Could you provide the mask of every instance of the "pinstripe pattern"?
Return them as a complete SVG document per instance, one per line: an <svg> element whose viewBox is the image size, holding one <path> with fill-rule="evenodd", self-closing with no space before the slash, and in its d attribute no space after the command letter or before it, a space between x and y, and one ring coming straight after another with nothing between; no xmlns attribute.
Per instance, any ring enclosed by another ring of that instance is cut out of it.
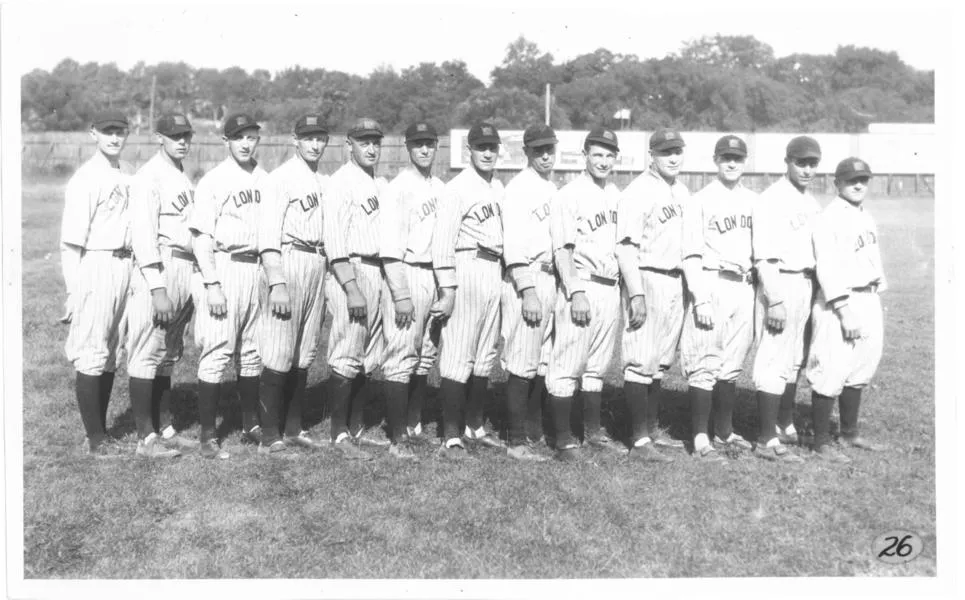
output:
<svg viewBox="0 0 965 600"><path fill-rule="evenodd" d="M735 381L741 372L743 363L753 341L754 289L750 283L731 281L718 278L714 272L715 281L711 285L709 301L713 312L714 328L709 330L696 327L692 306L688 309L684 322L680 346L681 369L691 386L710 391L717 381Z"/></svg>
<svg viewBox="0 0 965 600"><path fill-rule="evenodd" d="M684 314L683 277L675 277L640 269L640 275L647 313L647 317L643 325L635 331L624 331L622 340L624 372L625 381L648 384L654 379L660 378L673 362L682 331Z"/></svg>
<svg viewBox="0 0 965 600"><path fill-rule="evenodd" d="M868 384L876 371L883 352L883 313L879 295L875 292L853 293L848 297L852 312L860 317L861 337L856 340L844 340L842 333L840 319L829 306L823 292L818 293L812 312L812 340L806 373L807 378L813 390L822 395L836 398L842 391L843 387L862 387Z"/></svg>
<svg viewBox="0 0 965 600"><path fill-rule="evenodd" d="M538 325L532 326L526 323L522 316L522 298L515 285L507 275L502 285L501 310L504 345L501 360L502 368L510 373L529 380L538 374L545 375L552 342L553 323L557 292L555 276L531 267L538 298L542 308L542 319Z"/></svg>
<svg viewBox="0 0 965 600"><path fill-rule="evenodd" d="M316 357L324 317L325 299L323 285L327 266L325 257L291 249L291 245L285 245L282 254L282 264L290 301L291 314L289 318L282 319L272 314L268 302L268 286L260 286L261 305L257 336L259 353L265 367L281 373L287 372L293 367L308 369Z"/></svg>
<svg viewBox="0 0 965 600"><path fill-rule="evenodd" d="M380 199L386 185L384 178L373 178L353 162L348 162L338 169L330 179L323 209L325 214L324 239L327 253L330 261L346 258L353 254L374 257L379 255Z"/></svg>
<svg viewBox="0 0 965 600"><path fill-rule="evenodd" d="M766 329L763 325L763 316L766 312L766 301L763 293L758 289L757 297L756 316L757 351L753 367L753 381L757 390L772 394L782 395L787 383L795 383L804 358L805 338L805 329L810 313L812 297L812 280L799 274L786 274L782 273L778 276L782 290L781 294L786 311L786 322L782 332L776 333Z"/></svg>
<svg viewBox="0 0 965 600"><path fill-rule="evenodd" d="M412 374L427 374L438 354L438 350L429 338L428 334L430 318L429 310L436 297L435 281L432 270L405 264L405 273L414 308L413 321L407 328L399 328L395 322L395 306L387 283L383 280L382 298L383 324L386 341L383 374L387 381L408 382Z"/></svg>
<svg viewBox="0 0 965 600"><path fill-rule="evenodd" d="M131 258L122 259L114 257L109 251L87 251L81 258L76 276L75 288L73 292L76 309L71 322L65 347L67 357L73 364L76 371L88 375L98 375L106 371L115 371L118 347L121 340L123 317L128 300L132 268Z"/></svg>
<svg viewBox="0 0 965 600"><path fill-rule="evenodd" d="M366 322L350 321L345 291L334 276L328 277L325 282L326 301L329 305L332 316L332 323L328 343L328 363L331 369L342 377L351 379L361 372L370 374L380 365L384 355L384 340L381 301L382 276L380 267L364 263L354 257L351 262L355 270L356 280L366 301Z"/></svg>
<svg viewBox="0 0 965 600"><path fill-rule="evenodd" d="M188 224L192 230L212 236L215 242L215 250L227 252L255 251L258 247L258 221L261 199L260 180L268 174L259 165L250 173L241 168L233 158L229 156L210 171L198 182L195 194L195 206Z"/></svg>

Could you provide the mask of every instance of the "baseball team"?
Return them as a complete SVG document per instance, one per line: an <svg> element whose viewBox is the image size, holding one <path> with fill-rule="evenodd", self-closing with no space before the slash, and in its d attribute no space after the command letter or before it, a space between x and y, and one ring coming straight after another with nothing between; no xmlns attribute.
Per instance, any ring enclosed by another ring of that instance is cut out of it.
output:
<svg viewBox="0 0 965 600"><path fill-rule="evenodd" d="M715 180L693 195L679 177L687 146L679 131L662 127L650 137L650 166L622 191L610 180L620 148L616 132L602 127L590 131L583 144L584 171L558 190L552 179L558 140L549 125L530 125L522 138L528 165L505 186L495 174L501 139L492 123L478 123L467 132L468 167L446 183L431 174L440 138L431 123L416 122L404 131L409 164L390 183L376 174L384 131L375 119L361 118L346 133L348 161L329 177L318 170L330 136L322 115L305 114L292 125L293 156L268 174L255 158L260 126L249 114L230 114L222 125L227 157L193 185L183 168L195 132L185 114L164 114L155 125L158 152L135 173L121 157L130 126L124 113L108 110L94 117L89 131L97 150L67 182L61 242L68 333L65 351L76 372L76 397L86 436L84 451L99 458L125 454L107 432L106 417L120 348L125 348L138 457L169 460L191 450L213 460L230 458L215 428L223 385L234 367L243 438L260 456L293 457L293 449L331 449L345 459L370 460L381 445L393 459L419 461L415 446L430 443L423 421L429 371L438 366L442 415L437 456L456 461L475 458L471 446L493 448L522 461L579 461L586 448L640 462L667 463L690 452L694 460L720 463L743 452L777 463L800 463L809 457L834 463L850 463L846 449L884 450L858 431L861 397L883 354L883 319L879 293L886 288L874 219L863 207L872 172L861 158L844 158L833 172L837 195L823 210L809 190L822 156L818 142L809 136L794 137L786 147L786 174L759 195L741 184L749 149L740 136L723 135L713 149ZM176 432L165 399L191 317L199 358L197 381L200 440ZM325 392L332 440L315 440L303 422L308 370L315 359L327 308L331 314ZM691 440L674 439L658 422L662 380L678 354L691 412ZM761 424L753 442L733 431L737 379L751 347L757 348L751 372ZM615 360L621 360L629 435L605 427L601 418L603 379ZM507 375L505 441L484 420L497 358ZM794 424L797 384L802 367L812 390L813 443L806 453ZM376 395L384 396L387 439L368 434L363 415ZM839 436L830 435L835 396L839 407ZM582 432L573 431L574 408L581 408Z"/></svg>

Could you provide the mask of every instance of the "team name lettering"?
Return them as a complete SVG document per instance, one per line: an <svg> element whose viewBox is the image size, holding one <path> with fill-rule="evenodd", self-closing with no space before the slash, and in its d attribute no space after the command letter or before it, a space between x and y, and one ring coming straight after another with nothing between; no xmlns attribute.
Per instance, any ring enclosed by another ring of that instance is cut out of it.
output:
<svg viewBox="0 0 965 600"><path fill-rule="evenodd" d="M872 231L866 231L858 236L855 247L855 251L858 251L867 245L877 244L877 239L876 234Z"/></svg>
<svg viewBox="0 0 965 600"><path fill-rule="evenodd" d="M317 193L310 193L303 198L299 200L300 205L303 211L307 212L315 208L319 205L319 202Z"/></svg>
<svg viewBox="0 0 965 600"><path fill-rule="evenodd" d="M366 215L371 215L379 210L379 202L378 197L373 196L366 199L361 205L362 208Z"/></svg>
<svg viewBox="0 0 965 600"><path fill-rule="evenodd" d="M537 220L541 222L545 220L549 216L550 212L550 208L548 203L544 203L543 205L533 210L532 213L537 219Z"/></svg>
<svg viewBox="0 0 965 600"><path fill-rule="evenodd" d="M420 211L420 217L422 221L427 217L435 213L437 208L437 198L431 198L422 204Z"/></svg>
<svg viewBox="0 0 965 600"><path fill-rule="evenodd" d="M497 214L498 208L494 209L492 203L486 204L473 211L472 216L475 217L478 223L482 223Z"/></svg>
<svg viewBox="0 0 965 600"><path fill-rule="evenodd" d="M750 228L752 225L752 217L748 215L732 215L724 217L723 223L719 219L712 222L717 231L722 234L737 228Z"/></svg>
<svg viewBox="0 0 965 600"><path fill-rule="evenodd" d="M589 224L590 231L595 231L608 223L614 223L616 212L614 211L601 211L591 217L587 218L588 226Z"/></svg>
<svg viewBox="0 0 965 600"><path fill-rule="evenodd" d="M233 195L232 199L236 207L240 208L245 205L253 203L260 203L260 190L241 190L237 195Z"/></svg>
<svg viewBox="0 0 965 600"><path fill-rule="evenodd" d="M681 215L682 213L682 206L679 204L674 204L670 205L666 205L661 208L661 213L658 218L660 224L665 224L670 220Z"/></svg>
<svg viewBox="0 0 965 600"><path fill-rule="evenodd" d="M184 191L180 192L172 203L172 207L179 213L183 213L184 209L193 201L193 190L191 191Z"/></svg>

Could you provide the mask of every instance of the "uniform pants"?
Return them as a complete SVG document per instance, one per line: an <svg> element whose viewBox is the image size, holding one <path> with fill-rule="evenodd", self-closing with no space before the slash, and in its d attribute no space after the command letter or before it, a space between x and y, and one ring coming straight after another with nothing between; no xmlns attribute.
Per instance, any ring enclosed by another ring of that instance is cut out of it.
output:
<svg viewBox="0 0 965 600"><path fill-rule="evenodd" d="M672 363L682 331L684 312L683 278L641 269L640 273L644 292L647 313L645 323L638 330L623 332L623 360L625 381L650 385L654 379L660 379ZM624 292L624 312L628 312L628 300Z"/></svg>
<svg viewBox="0 0 965 600"><path fill-rule="evenodd" d="M801 273L785 273L781 272L778 281L786 312L786 321L782 332L773 332L764 325L767 308L765 296L758 290L756 307L757 313L755 317L758 348L753 367L753 380L756 390L769 394L783 395L787 383L796 383L803 360L806 343L805 334L806 325L809 318L812 300L812 278Z"/></svg>
<svg viewBox="0 0 965 600"><path fill-rule="evenodd" d="M111 251L83 251L78 267L75 289L70 291L73 314L65 346L65 353L78 373L95 376L115 371L118 349L123 334L124 316L128 300L132 271L132 261L130 257L124 258L115 257Z"/></svg>
<svg viewBox="0 0 965 600"><path fill-rule="evenodd" d="M452 314L441 329L439 363L441 377L465 384L471 375L485 378L489 376L497 355L496 348L500 326L500 288L502 280L502 267L500 262L480 258L473 252L456 252L456 279L455 302Z"/></svg>
<svg viewBox="0 0 965 600"><path fill-rule="evenodd" d="M258 339L259 353L265 366L279 373L287 373L291 368L308 369L316 357L325 311L325 299L323 287L327 264L326 258L322 255L295 250L289 245L283 245L282 262L286 284L290 299L291 313L289 318L280 318L272 314L268 300L269 294L268 285L263 286L261 292L261 316L259 320Z"/></svg>
<svg viewBox="0 0 965 600"><path fill-rule="evenodd" d="M832 398L841 394L844 387L862 388L869 383L876 370L881 358L883 349L883 319L880 298L876 292L852 292L849 299L849 306L860 322L861 337L855 340L845 340L842 333L840 319L828 305L821 289L813 306L812 319L813 336L808 359L806 376L814 392Z"/></svg>
<svg viewBox="0 0 965 600"><path fill-rule="evenodd" d="M557 293L555 276L536 268L535 273L535 290L542 309L541 319L538 325L530 325L521 317L522 297L509 276L503 281L501 304L503 348L501 361L503 370L524 379L532 379L538 375L545 376L552 346L553 322Z"/></svg>
<svg viewBox="0 0 965 600"><path fill-rule="evenodd" d="M430 331L430 307L436 299L436 292L434 274L430 266L422 267L403 263L409 290L414 309L413 322L406 328L399 328L395 322L396 315L395 306L387 283L383 280L382 295L383 327L386 340L383 368L383 373L386 381L407 383L413 374L420 375L427 375L438 355L438 350Z"/></svg>
<svg viewBox="0 0 965 600"><path fill-rule="evenodd" d="M350 320L348 310L346 293L336 277L329 277L325 283L326 299L332 314L332 323L329 338L329 351L328 362L331 369L339 375L347 379L354 379L359 373L370 374L380 365L384 354L384 344L381 295L382 277L381 266L367 260L363 262L357 257L352 257L351 262L354 268L357 282L366 302L366 318L362 321Z"/></svg>

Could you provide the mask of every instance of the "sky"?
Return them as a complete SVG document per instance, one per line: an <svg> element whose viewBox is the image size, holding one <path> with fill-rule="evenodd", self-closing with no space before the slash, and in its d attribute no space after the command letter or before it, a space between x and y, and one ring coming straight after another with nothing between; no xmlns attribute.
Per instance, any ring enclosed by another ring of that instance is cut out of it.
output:
<svg viewBox="0 0 965 600"><path fill-rule="evenodd" d="M935 70L953 41L936 36L935 27L949 21L944 2L925 0L910 2L802 0L791 2L744 0L655 2L648 0L557 2L516 0L427 2L318 2L311 4L212 2L149 4L44 3L21 0L4 3L2 17L13 21L16 70L22 74L36 68L49 70L66 57L82 62L115 63L125 71L137 62L183 61L195 67L266 69L273 73L296 65L366 75L382 65L400 70L418 63L462 59L474 75L488 84L490 71L504 59L507 45L522 34L560 62L602 47L621 54L635 54L642 59L659 58L678 51L683 44L706 35L751 35L772 47L778 57L794 53L832 54L839 45L865 46L896 52L910 67Z"/></svg>

